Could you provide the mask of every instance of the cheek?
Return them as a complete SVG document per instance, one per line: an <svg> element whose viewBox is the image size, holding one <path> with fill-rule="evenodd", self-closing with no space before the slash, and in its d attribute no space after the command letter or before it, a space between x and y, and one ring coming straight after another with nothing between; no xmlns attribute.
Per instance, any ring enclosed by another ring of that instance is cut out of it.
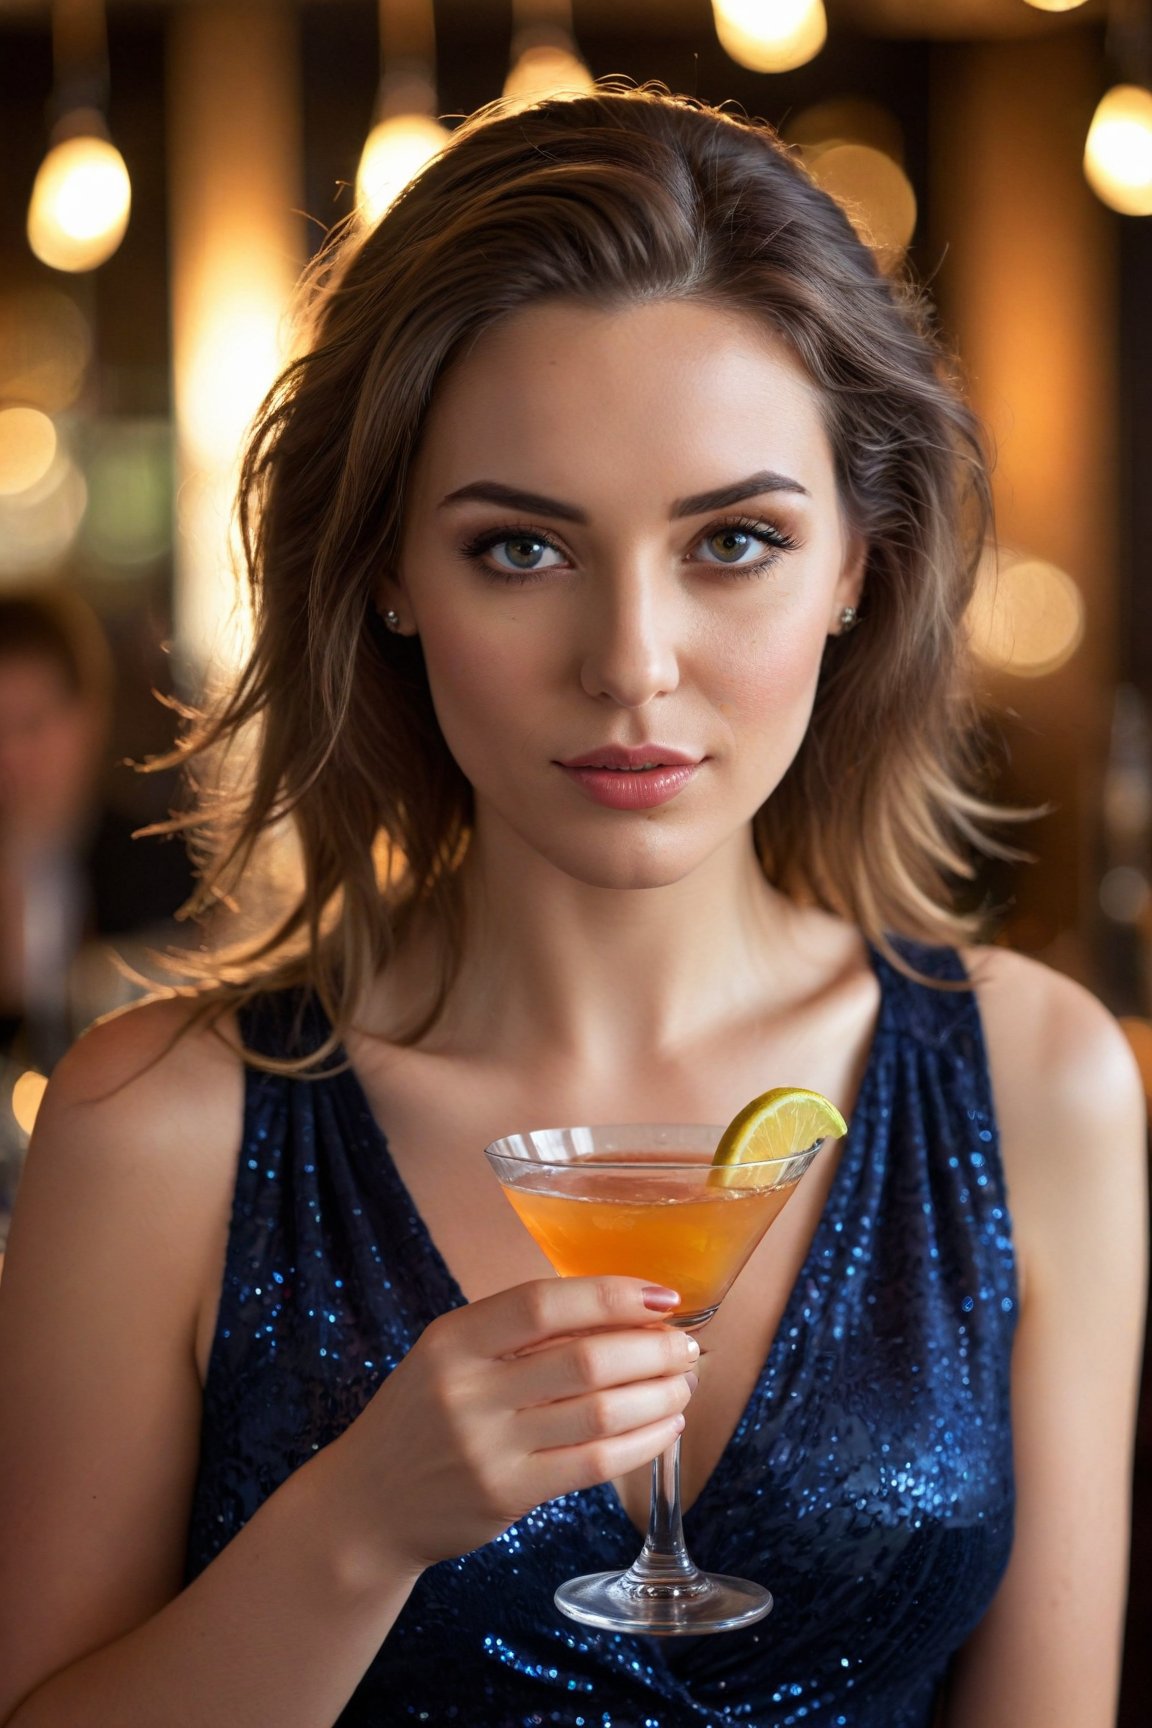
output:
<svg viewBox="0 0 1152 1728"><path fill-rule="evenodd" d="M486 742L505 744L529 733L539 712L542 681L531 645L516 631L479 632L456 620L432 620L422 631L425 660L433 702L444 736L455 759L470 779L475 778L469 767L483 761Z"/></svg>
<svg viewBox="0 0 1152 1728"><path fill-rule="evenodd" d="M736 729L747 724L772 728L763 735L766 744L797 728L802 732L813 704L826 636L818 620L801 627L763 624L728 645L729 651L720 657L718 678L714 686L716 707Z"/></svg>

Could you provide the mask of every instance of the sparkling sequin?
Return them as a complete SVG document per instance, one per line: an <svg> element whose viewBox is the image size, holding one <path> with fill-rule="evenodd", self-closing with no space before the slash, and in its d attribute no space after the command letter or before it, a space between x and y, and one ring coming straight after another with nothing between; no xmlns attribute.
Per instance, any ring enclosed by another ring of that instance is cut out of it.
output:
<svg viewBox="0 0 1152 1728"><path fill-rule="evenodd" d="M702 1566L764 1580L777 1597L772 1617L747 1632L701 1639L649 1640L585 1632L553 1611L551 1589L574 1572L629 1563L638 1538L609 1485L538 1507L490 1544L426 1572L338 1722L341 1728L458 1721L474 1728L794 1728L928 1728L947 1663L986 1609L1007 1561L1014 1523L1008 1374L1017 1303L1012 1237L979 1019L972 996L915 984L874 954L882 1008L859 1099L827 1204L756 1387L717 1469L684 1519L690 1550ZM352 1421L433 1317L464 1301L400 1179L352 1072L303 1083L248 1069L244 1129L220 1310L208 1378L186 1577L197 1575L286 1477ZM254 1047L285 1054L298 1021L311 1048L326 1030L317 1007L293 997L265 997L248 1015L244 1032ZM918 968L944 979L964 976L951 951L907 948Z"/></svg>

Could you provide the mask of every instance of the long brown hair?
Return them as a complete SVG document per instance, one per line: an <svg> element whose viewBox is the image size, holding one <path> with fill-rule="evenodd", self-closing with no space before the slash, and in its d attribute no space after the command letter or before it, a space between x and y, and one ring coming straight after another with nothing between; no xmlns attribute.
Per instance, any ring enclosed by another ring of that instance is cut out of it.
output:
<svg viewBox="0 0 1152 1728"><path fill-rule="evenodd" d="M371 232L348 225L326 248L309 276L306 343L264 404L245 455L238 515L255 616L255 647L235 688L212 711L193 717L179 754L209 758L255 732L249 777L239 792L175 820L196 835L202 858L201 906L235 895L263 837L287 822L297 841L301 880L270 927L206 959L210 1005L236 1005L263 989L304 983L318 992L339 1043L365 986L401 943L419 909L444 932L445 967L432 1009L403 1035L414 1042L436 1021L458 964L462 938L454 871L470 834L473 796L436 723L418 643L387 634L375 610L381 577L398 559L408 474L438 378L480 332L531 304L554 298L612 309L651 299L685 299L742 312L784 339L818 389L846 515L869 544L859 630L828 642L810 727L795 760L753 824L764 872L776 886L851 918L882 949L895 934L938 943L971 935L974 923L954 910L955 881L968 875L990 808L971 792L973 731L963 621L991 511L979 426L961 399L913 285L884 272L839 205L819 188L770 127L651 85L631 89L612 79L586 95L524 107L495 103L471 117Z"/></svg>

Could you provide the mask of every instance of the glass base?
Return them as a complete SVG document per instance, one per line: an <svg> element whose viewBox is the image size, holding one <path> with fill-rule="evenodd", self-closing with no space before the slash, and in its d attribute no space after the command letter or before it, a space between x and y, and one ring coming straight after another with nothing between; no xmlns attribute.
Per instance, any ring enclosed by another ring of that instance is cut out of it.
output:
<svg viewBox="0 0 1152 1728"><path fill-rule="evenodd" d="M768 1590L751 1581L728 1576L696 1572L685 1582L636 1583L629 1572L612 1571L578 1577L563 1584L555 1593L554 1602L563 1613L581 1623L606 1630L658 1636L700 1635L736 1629L759 1621L771 1611L774 1599Z"/></svg>

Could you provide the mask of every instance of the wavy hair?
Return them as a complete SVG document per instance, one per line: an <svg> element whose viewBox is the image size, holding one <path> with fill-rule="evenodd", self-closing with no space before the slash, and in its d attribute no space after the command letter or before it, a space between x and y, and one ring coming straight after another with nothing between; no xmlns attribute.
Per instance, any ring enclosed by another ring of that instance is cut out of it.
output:
<svg viewBox="0 0 1152 1728"><path fill-rule="evenodd" d="M304 983L317 992L334 1028L317 1060L337 1049L366 984L397 950L419 909L438 921L446 957L431 1008L401 1036L414 1043L437 1021L458 966L463 936L455 873L474 819L471 788L449 752L434 714L418 642L388 634L375 611L381 573L397 563L409 472L438 379L481 332L532 304L557 299L610 310L652 300L690 300L752 317L786 343L816 387L847 517L869 545L859 631L828 640L810 725L794 763L753 821L758 856L771 883L849 918L888 954L894 937L949 943L976 930L954 902L977 851L1005 851L983 832L996 812L972 791L978 765L963 620L992 512L981 430L961 396L917 288L884 270L845 214L768 125L653 86L605 79L589 94L522 107L496 102L471 116L371 231L347 223L319 256L306 282L306 340L264 403L245 454L237 516L256 623L252 655L230 694L190 720L177 755L188 764L253 739L246 783L167 825L192 831L202 867L198 909L235 895L264 837L287 824L297 841L300 879L268 926L205 960L209 1007L238 1005L265 988Z"/></svg>

